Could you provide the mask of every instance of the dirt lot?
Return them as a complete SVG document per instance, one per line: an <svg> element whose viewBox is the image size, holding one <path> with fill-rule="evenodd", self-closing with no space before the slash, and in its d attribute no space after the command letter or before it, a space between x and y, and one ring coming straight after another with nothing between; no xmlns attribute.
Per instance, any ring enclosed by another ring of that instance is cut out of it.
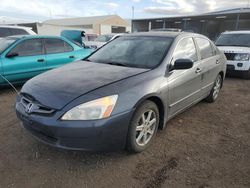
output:
<svg viewBox="0 0 250 188"><path fill-rule="evenodd" d="M218 101L214 104L209 104L202 102L192 108L169 122L165 130L159 132L151 147L146 151L140 154L134 155L130 155L125 152L111 153L92 153L65 151L52 148L37 142L27 133L20 127L14 111L15 94L9 89L0 90L0 187L96 187L168 187L172 188L193 187L201 188L210 187L218 188L241 187L250 187L250 81L238 79L229 78L225 81L225 85Z"/></svg>

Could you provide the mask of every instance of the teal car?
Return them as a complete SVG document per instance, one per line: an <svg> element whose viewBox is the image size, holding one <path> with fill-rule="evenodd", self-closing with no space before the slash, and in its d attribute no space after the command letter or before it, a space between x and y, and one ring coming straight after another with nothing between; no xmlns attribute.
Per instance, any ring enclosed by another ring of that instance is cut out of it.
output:
<svg viewBox="0 0 250 188"><path fill-rule="evenodd" d="M14 36L0 39L0 85L7 85L7 83L4 78L5 78L14 84L23 83L29 79L35 76L48 70L56 68L65 64L73 62L82 59L91 54L92 50L85 48L76 42L71 42L74 40L69 40L64 37L40 36L31 36Z"/></svg>

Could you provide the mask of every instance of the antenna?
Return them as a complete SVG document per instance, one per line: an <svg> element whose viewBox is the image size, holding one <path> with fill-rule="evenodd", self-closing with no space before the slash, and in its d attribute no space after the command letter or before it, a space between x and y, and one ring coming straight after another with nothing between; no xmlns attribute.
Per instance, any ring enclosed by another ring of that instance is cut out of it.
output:
<svg viewBox="0 0 250 188"><path fill-rule="evenodd" d="M14 90L17 94L18 95L20 96L20 93L18 91L10 81L1 74L0 73L0 77L2 77Z"/></svg>

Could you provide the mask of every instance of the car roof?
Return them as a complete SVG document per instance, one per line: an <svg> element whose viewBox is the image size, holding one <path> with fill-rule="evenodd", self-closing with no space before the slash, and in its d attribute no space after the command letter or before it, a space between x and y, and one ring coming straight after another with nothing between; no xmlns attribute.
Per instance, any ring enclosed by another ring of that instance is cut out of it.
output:
<svg viewBox="0 0 250 188"><path fill-rule="evenodd" d="M188 32L179 32L163 31L152 31L152 30L149 32L139 32L130 34L126 34L123 36L153 36L164 37L168 37L175 38L179 36L191 36L202 37L206 37L204 36L199 34Z"/></svg>
<svg viewBox="0 0 250 188"><path fill-rule="evenodd" d="M222 33L224 34L250 34L250 30L242 30L238 31L228 31Z"/></svg>
<svg viewBox="0 0 250 188"><path fill-rule="evenodd" d="M0 28L9 28L22 29L31 29L29 30L33 29L30 27L18 26L4 25L0 25Z"/></svg>

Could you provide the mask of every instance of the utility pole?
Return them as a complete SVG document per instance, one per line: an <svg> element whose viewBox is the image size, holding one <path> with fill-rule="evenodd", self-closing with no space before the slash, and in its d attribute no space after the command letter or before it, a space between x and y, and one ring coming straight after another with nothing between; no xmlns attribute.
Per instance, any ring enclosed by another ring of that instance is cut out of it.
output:
<svg viewBox="0 0 250 188"><path fill-rule="evenodd" d="M134 6L132 6L132 19L134 19Z"/></svg>

